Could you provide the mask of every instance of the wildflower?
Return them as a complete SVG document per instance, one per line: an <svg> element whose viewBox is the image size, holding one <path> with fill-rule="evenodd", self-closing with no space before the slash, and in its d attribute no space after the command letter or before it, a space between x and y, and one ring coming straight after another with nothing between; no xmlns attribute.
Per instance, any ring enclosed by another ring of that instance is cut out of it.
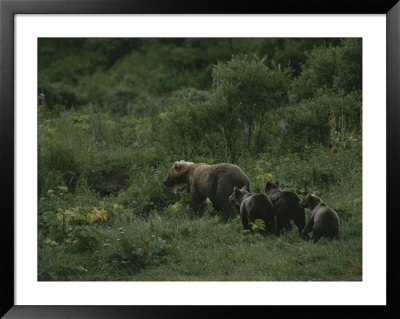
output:
<svg viewBox="0 0 400 319"><path fill-rule="evenodd" d="M47 237L43 242L43 243L55 246L59 244L58 243L54 241Z"/></svg>
<svg viewBox="0 0 400 319"><path fill-rule="evenodd" d="M286 127L285 123L282 122L280 125L281 130L282 134L285 130L286 132Z"/></svg>
<svg viewBox="0 0 400 319"><path fill-rule="evenodd" d="M246 129L245 127L243 131L244 133L245 134L249 134L249 130L246 126Z"/></svg>
<svg viewBox="0 0 400 319"><path fill-rule="evenodd" d="M105 139L104 141L103 139L101 142L102 147L105 147L106 143Z"/></svg>
<svg viewBox="0 0 400 319"><path fill-rule="evenodd" d="M45 106L46 104L45 94L43 92L39 95L41 104Z"/></svg>
<svg viewBox="0 0 400 319"><path fill-rule="evenodd" d="M62 114L63 117L67 116L68 113L65 109L64 112Z"/></svg>
<svg viewBox="0 0 400 319"><path fill-rule="evenodd" d="M147 95L146 98L146 103L150 103L151 101L151 99L149 95Z"/></svg>
<svg viewBox="0 0 400 319"><path fill-rule="evenodd" d="M280 108L278 109L283 110L284 108L284 106L280 106Z"/></svg>
<svg viewBox="0 0 400 319"><path fill-rule="evenodd" d="M92 224L97 221L106 221L108 218L108 211L104 209L98 210L100 209L94 208L91 212L87 214L86 218L89 223Z"/></svg>
<svg viewBox="0 0 400 319"><path fill-rule="evenodd" d="M292 102L292 96L289 92L288 94L288 101L291 102Z"/></svg>
<svg viewBox="0 0 400 319"><path fill-rule="evenodd" d="M131 105L129 101L127 107L128 112L131 111L132 106Z"/></svg>

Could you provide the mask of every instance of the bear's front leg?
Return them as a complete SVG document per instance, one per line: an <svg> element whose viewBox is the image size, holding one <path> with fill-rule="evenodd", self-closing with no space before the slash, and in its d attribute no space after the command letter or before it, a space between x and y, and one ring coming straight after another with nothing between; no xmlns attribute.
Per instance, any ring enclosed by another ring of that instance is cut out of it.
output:
<svg viewBox="0 0 400 319"><path fill-rule="evenodd" d="M251 228L249 224L248 218L248 214L243 206L242 208L241 206L240 213L241 219L244 230L251 230Z"/></svg>
<svg viewBox="0 0 400 319"><path fill-rule="evenodd" d="M202 217L204 213L205 205L204 201L202 202L194 202L193 204L193 208L195 215L197 218L201 218Z"/></svg>
<svg viewBox="0 0 400 319"><path fill-rule="evenodd" d="M194 213L195 217L200 218L202 217L204 212L206 196L205 198L197 188L196 185L192 185L190 189L190 193L192 198L192 206Z"/></svg>
<svg viewBox="0 0 400 319"><path fill-rule="evenodd" d="M200 196L193 196L193 193L192 196L192 206L194 213L195 217L200 218L202 217L204 212L205 206L205 198L204 198Z"/></svg>

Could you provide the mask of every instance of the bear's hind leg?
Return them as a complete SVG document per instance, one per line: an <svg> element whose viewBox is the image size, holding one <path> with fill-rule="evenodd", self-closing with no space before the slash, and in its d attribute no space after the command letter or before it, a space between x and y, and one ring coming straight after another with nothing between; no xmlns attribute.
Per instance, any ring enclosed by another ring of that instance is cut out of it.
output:
<svg viewBox="0 0 400 319"><path fill-rule="evenodd" d="M286 218L281 217L283 216L277 216L277 221L275 231L276 235L279 236L281 232L284 228L289 222L290 221Z"/></svg>

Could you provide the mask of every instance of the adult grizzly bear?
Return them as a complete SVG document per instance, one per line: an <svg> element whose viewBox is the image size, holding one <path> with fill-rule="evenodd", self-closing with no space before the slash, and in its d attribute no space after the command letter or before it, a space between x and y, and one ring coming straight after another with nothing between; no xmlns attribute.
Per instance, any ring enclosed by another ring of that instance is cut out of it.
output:
<svg viewBox="0 0 400 319"><path fill-rule="evenodd" d="M197 216L201 217L203 211L205 199L209 198L216 210L224 213L231 217L238 213L238 212L228 199L232 193L235 186L241 188L245 186L248 191L250 191L250 183L248 178L244 172L236 165L226 163L210 165L202 163L195 163L183 161L176 162L171 168L167 176L163 181L164 185L168 187L186 187L189 191L192 197L193 208Z"/></svg>
<svg viewBox="0 0 400 319"><path fill-rule="evenodd" d="M296 193L289 191L282 191L279 181L274 182L267 181L264 192L270 199L274 207L274 214L276 217L276 233L278 236L283 228L287 228L291 229L291 225L290 221L293 220L298 229L300 236L305 224L305 212L304 208L300 204L300 197Z"/></svg>
<svg viewBox="0 0 400 319"><path fill-rule="evenodd" d="M250 222L254 223L256 219L260 219L264 220L265 226L267 231L272 231L273 227L273 206L269 198L265 194L259 193L252 194L245 189L245 186L241 189L234 187L234 190L232 194L229 199L236 207L240 207L240 214L243 226L245 230L250 230L251 228L249 224Z"/></svg>
<svg viewBox="0 0 400 319"><path fill-rule="evenodd" d="M301 202L301 206L310 208L309 220L307 224L302 231L302 235L305 237L309 235L307 234L312 231L313 233L313 238L314 242L318 241L320 237L324 236L325 237L339 239L339 218L337 213L332 209L322 202L320 198L314 194L307 194Z"/></svg>

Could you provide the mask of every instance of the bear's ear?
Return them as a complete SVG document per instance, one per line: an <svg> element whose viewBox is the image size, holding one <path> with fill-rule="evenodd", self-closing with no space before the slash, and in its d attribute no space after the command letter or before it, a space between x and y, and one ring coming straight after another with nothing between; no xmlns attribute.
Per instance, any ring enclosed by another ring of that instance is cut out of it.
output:
<svg viewBox="0 0 400 319"><path fill-rule="evenodd" d="M245 184L241 189L242 190L247 190L247 188Z"/></svg>
<svg viewBox="0 0 400 319"><path fill-rule="evenodd" d="M234 190L235 194L240 195L240 189L239 189L236 187L234 187Z"/></svg>
<svg viewBox="0 0 400 319"><path fill-rule="evenodd" d="M180 166L180 162L175 162L175 165L174 166L176 170L179 170Z"/></svg>

